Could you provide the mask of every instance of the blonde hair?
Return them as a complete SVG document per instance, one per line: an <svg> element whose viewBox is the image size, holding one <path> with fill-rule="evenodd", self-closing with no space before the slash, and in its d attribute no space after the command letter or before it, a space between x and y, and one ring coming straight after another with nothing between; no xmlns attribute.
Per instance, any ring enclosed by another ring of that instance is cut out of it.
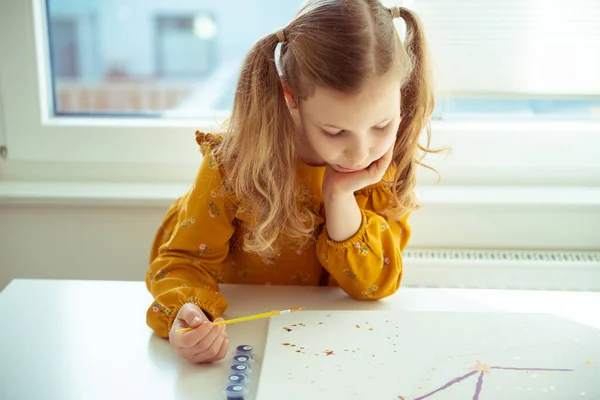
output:
<svg viewBox="0 0 600 400"><path fill-rule="evenodd" d="M272 257L277 250L279 238L283 236L304 244L313 238L314 217L295 206L299 188L296 181L295 127L284 97L281 80L287 84L298 98L303 99L318 85L349 93L358 92L370 78L397 68L403 82L401 89L401 118L391 166L396 172L390 185L392 194L388 208L397 216L415 209L418 205L413 192L416 181L416 168L429 148L420 146L419 137L426 125L428 142L430 137L429 120L435 106L426 42L421 22L413 12L402 7L386 8L377 0L308 0L295 17L284 29L265 36L256 43L245 57L235 95L232 115L228 122L227 133L215 150L226 169L225 187L233 191L242 204L249 205L254 223L244 242L244 251L256 253L265 259ZM401 17L406 23L406 40L402 45L392 17ZM281 41L280 76L275 63L275 49Z"/></svg>

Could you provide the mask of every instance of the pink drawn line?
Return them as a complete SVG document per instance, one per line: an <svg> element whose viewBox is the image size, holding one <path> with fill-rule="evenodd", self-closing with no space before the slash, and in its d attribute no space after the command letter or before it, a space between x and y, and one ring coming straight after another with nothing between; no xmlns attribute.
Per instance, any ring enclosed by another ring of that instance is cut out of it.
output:
<svg viewBox="0 0 600 400"><path fill-rule="evenodd" d="M479 371L472 371L472 372L452 380L443 386L434 391L427 394L421 397L416 398L413 400L421 400L431 396L432 395L440 391L447 389L447 388L468 378L473 375L474 375Z"/></svg>
<svg viewBox="0 0 600 400"><path fill-rule="evenodd" d="M479 395L481 391L483 383L483 380L484 372L481 372L479 376L476 388L475 396L474 394L473 400L477 400L479 399Z"/></svg>

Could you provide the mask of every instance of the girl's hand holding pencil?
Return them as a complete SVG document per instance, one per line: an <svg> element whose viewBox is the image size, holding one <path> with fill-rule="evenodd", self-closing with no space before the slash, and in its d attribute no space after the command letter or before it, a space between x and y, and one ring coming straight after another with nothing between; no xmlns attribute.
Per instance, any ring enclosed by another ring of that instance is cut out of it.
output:
<svg viewBox="0 0 600 400"><path fill-rule="evenodd" d="M235 323L248 321L257 319L270 317L272 316L294 312L302 310L302 308L294 308L290 309L276 311L272 311L260 314L253 315L229 320L224 320L221 318L217 319L213 324L214 326L218 326L231 324ZM195 329L187 327L189 328L178 329L176 332L185 332Z"/></svg>
<svg viewBox="0 0 600 400"><path fill-rule="evenodd" d="M216 326L219 322L223 322L223 319L219 318L212 323L201 310L194 304L188 303L183 306L178 313L172 325L169 335L169 341L175 348L178 355L183 358L193 363L209 363L223 359L226 355L229 347L229 341L227 335L225 326Z"/></svg>
<svg viewBox="0 0 600 400"><path fill-rule="evenodd" d="M214 322L210 322L204 313L195 305L188 303L181 308L171 328L169 335L169 339L171 343L176 349L179 356L193 363L208 363L220 360L226 356L229 346L229 341L227 337L225 325L241 322L254 320L299 311L303 308L297 308L275 311L228 320L217 318Z"/></svg>

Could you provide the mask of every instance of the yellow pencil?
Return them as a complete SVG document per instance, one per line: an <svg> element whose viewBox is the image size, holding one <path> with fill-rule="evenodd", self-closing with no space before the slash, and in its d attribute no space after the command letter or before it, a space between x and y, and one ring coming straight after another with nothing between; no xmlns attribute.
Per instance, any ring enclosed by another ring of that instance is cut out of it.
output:
<svg viewBox="0 0 600 400"><path fill-rule="evenodd" d="M276 315L285 314L302 310L302 306L297 308L293 308L284 310L277 311L273 311L260 314L233 319L216 322L212 325L216 326L231 324L241 322L263 318L271 317ZM176 332L184 332L189 331L195 328L184 328L176 330Z"/></svg>

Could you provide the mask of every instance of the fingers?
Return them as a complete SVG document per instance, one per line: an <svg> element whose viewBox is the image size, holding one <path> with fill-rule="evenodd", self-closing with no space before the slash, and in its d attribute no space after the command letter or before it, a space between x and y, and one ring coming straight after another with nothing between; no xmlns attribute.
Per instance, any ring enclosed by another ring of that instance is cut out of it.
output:
<svg viewBox="0 0 600 400"><path fill-rule="evenodd" d="M187 348L191 348L195 346L209 335L212 330L212 325L209 321L205 321L199 326L190 331L182 332L176 332L176 329L180 329L181 325L176 326L175 323L169 335L170 341L174 346L178 347Z"/></svg>
<svg viewBox="0 0 600 400"><path fill-rule="evenodd" d="M372 177L380 180L384 175L392 160L394 151L395 141L392 145L381 158L374 162L369 168L369 172Z"/></svg>
<svg viewBox="0 0 600 400"><path fill-rule="evenodd" d="M227 336L223 326L215 327L210 322L206 322L194 330L184 333L179 333L172 336L175 338L179 335L183 335L183 341L192 334L202 330L209 329L206 335L194 345L186 347L176 345L177 341L173 340L171 341L175 347L176 352L178 356L191 362L197 363L204 362L210 362L209 360L217 359L223 351L223 346Z"/></svg>
<svg viewBox="0 0 600 400"><path fill-rule="evenodd" d="M394 141L391 146L388 150L384 155L383 157L389 166L389 164L393 157L395 146L395 141Z"/></svg>
<svg viewBox="0 0 600 400"><path fill-rule="evenodd" d="M213 362L221 360L225 358L228 352L229 346L229 341L227 336L225 334L225 337L222 345L216 356L212 359L207 362Z"/></svg>
<svg viewBox="0 0 600 400"><path fill-rule="evenodd" d="M205 362L215 362L221 360L225 358L228 352L229 346L229 341L227 337L225 336L224 340L216 356L211 359L210 359Z"/></svg>
<svg viewBox="0 0 600 400"><path fill-rule="evenodd" d="M201 326L189 332L183 334L188 336L193 332L203 330L208 327L210 329L205 336L192 347L176 347L177 354L182 358L194 363L208 363L220 360L224 358L228 352L229 344L225 326L215 326L209 322L205 322ZM223 321L220 317L214 322Z"/></svg>
<svg viewBox="0 0 600 400"><path fill-rule="evenodd" d="M177 319L184 321L189 327L195 327L199 325L203 321L207 321L208 319L200 309L195 305L190 303L186 303L180 310L177 315Z"/></svg>
<svg viewBox="0 0 600 400"><path fill-rule="evenodd" d="M172 344L178 347L193 347L209 333L211 326L206 324L208 323L208 318L195 304L187 303L182 306L178 313L169 333L169 338ZM189 327L194 328L193 330L184 332L177 332L177 330Z"/></svg>
<svg viewBox="0 0 600 400"><path fill-rule="evenodd" d="M176 353L182 358L193 363L208 363L220 360L226 356L228 350L229 342L226 334L220 334L207 350L199 351L196 347L188 348L176 348Z"/></svg>
<svg viewBox="0 0 600 400"><path fill-rule="evenodd" d="M198 352L203 352L208 351L213 344L220 336L224 334L223 326L214 327L211 323L212 328L206 336L194 345L194 349Z"/></svg>
<svg viewBox="0 0 600 400"><path fill-rule="evenodd" d="M384 170L388 167L392 159L394 151L395 145L395 141L393 142L391 146L377 162L378 163L380 168Z"/></svg>
<svg viewBox="0 0 600 400"><path fill-rule="evenodd" d="M217 361L221 359L226 355L228 347L228 340L227 336L223 330L207 350L203 352L195 354L195 362L212 362Z"/></svg>
<svg viewBox="0 0 600 400"><path fill-rule="evenodd" d="M217 328L221 328L221 332L219 337L215 341L207 351L205 355L210 356L212 353L212 357L208 358L205 362L209 363L221 360L226 356L229 348L229 342L226 330L226 326L222 325ZM214 321L216 322L223 321L223 318L219 318Z"/></svg>

